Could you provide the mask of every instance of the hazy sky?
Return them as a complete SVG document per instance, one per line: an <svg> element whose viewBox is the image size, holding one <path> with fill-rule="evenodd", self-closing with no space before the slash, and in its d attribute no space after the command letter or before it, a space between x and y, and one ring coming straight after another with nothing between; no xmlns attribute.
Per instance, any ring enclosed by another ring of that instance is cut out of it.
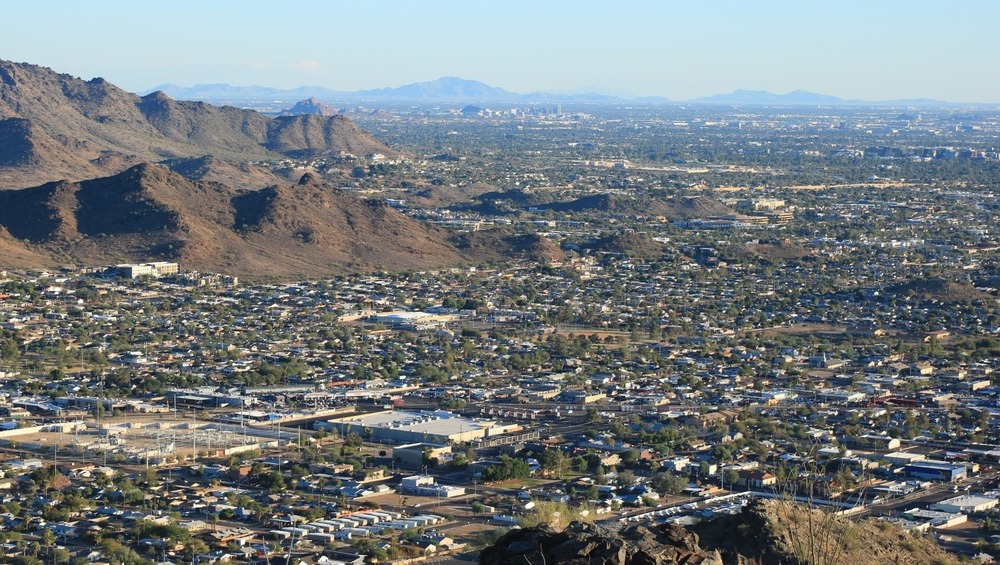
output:
<svg viewBox="0 0 1000 565"><path fill-rule="evenodd" d="M761 89L779 93L802 89L851 99L932 98L956 102L1000 102L1000 0L905 0L653 0L643 1L537 0L387 1L127 0L5 1L0 46L0 58L38 64L87 79L100 76L131 91L144 91L166 82L186 86L201 83L253 84L283 88L311 85L350 90L395 86L449 76L473 79L516 92L561 91L592 87L681 100L744 89Z"/></svg>

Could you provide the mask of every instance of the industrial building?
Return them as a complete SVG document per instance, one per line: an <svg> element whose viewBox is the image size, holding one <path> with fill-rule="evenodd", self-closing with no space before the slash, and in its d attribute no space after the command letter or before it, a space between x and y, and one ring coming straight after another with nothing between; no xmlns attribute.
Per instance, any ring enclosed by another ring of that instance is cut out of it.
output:
<svg viewBox="0 0 1000 565"><path fill-rule="evenodd" d="M394 461L402 468L418 469L426 464L424 460L429 460L436 461L440 464L448 462L452 459L452 447L449 445L444 445L424 443L416 443L412 444L402 445L393 448L392 453Z"/></svg>
<svg viewBox="0 0 1000 565"><path fill-rule="evenodd" d="M450 498L466 494L466 488L435 484L434 477L427 475L413 475L415 476L405 477L401 480L400 487L400 491L405 494L412 494L422 496L435 496L443 498Z"/></svg>
<svg viewBox="0 0 1000 565"><path fill-rule="evenodd" d="M391 443L416 443L421 442L443 444L455 444L520 431L521 427L515 424L503 424L489 420L467 418L442 410L413 412L389 410L356 415L314 423L316 430L335 430L345 436L350 433L356 433L370 441L385 441Z"/></svg>
<svg viewBox="0 0 1000 565"><path fill-rule="evenodd" d="M994 496L966 495L962 495L930 505L930 510L954 514L969 514L977 512L984 512L998 506L998 499Z"/></svg>
<svg viewBox="0 0 1000 565"><path fill-rule="evenodd" d="M951 482L957 481L963 479L967 476L967 467L963 465L950 463L941 461L922 460L913 462L904 466L904 473L907 477L934 481Z"/></svg>
<svg viewBox="0 0 1000 565"><path fill-rule="evenodd" d="M414 330L432 329L444 326L446 322L454 320L454 316L433 314L426 312L394 311L396 312L390 312L380 313L372 317L373 321L393 329Z"/></svg>

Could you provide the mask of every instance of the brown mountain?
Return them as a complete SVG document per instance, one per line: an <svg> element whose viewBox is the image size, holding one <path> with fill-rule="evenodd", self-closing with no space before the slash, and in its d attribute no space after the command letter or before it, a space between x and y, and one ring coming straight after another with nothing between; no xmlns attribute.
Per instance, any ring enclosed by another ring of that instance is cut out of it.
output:
<svg viewBox="0 0 1000 565"><path fill-rule="evenodd" d="M719 250L723 258L731 262L737 262L748 261L781 264L791 261L815 259L812 250L786 239L775 239L773 240L762 240L757 243L735 244L720 245Z"/></svg>
<svg viewBox="0 0 1000 565"><path fill-rule="evenodd" d="M703 218L709 216L718 216L731 215L736 213L733 209L712 198L700 196L682 196L678 197L660 198L654 197L647 211L648 214L663 216L669 221Z"/></svg>
<svg viewBox="0 0 1000 565"><path fill-rule="evenodd" d="M190 180L216 182L239 188L247 188L262 187L286 182L286 179L261 168L245 163L233 164L209 155L204 156L166 160L160 163Z"/></svg>
<svg viewBox="0 0 1000 565"><path fill-rule="evenodd" d="M463 186L450 186L446 185L436 186L425 186L415 187L408 192L406 200L411 205L424 208L448 207L453 205L467 203L487 192L495 192L497 187L484 183L478 182Z"/></svg>
<svg viewBox="0 0 1000 565"><path fill-rule="evenodd" d="M333 116L338 114L337 110L332 107L322 103L314 97L300 101L291 107L280 112L279 116L291 116L305 114L324 116Z"/></svg>
<svg viewBox="0 0 1000 565"><path fill-rule="evenodd" d="M250 110L214 106L200 102L176 101L159 92L142 97L127 92L100 78L87 81L35 65L0 61L0 188L27 186L40 182L67 179L75 181L121 171L140 162L157 162L168 159L211 155L227 161L238 162L277 158L282 155L337 153L343 151L356 154L379 153L392 157L399 154L383 145L342 116L325 117L316 115L269 118Z"/></svg>
<svg viewBox="0 0 1000 565"><path fill-rule="evenodd" d="M557 245L540 235L532 233L524 234L516 234L504 229L494 229L489 230L455 234L450 240L467 254L479 260L500 262L515 259L538 260L560 260L565 258L565 254Z"/></svg>
<svg viewBox="0 0 1000 565"><path fill-rule="evenodd" d="M482 193L475 197L480 202L478 210L496 213L504 211L523 210L529 207L545 210L578 214L592 214L603 215L608 213L649 216L661 216L670 221L735 214L734 210L713 199L699 196L667 196L657 193L633 195L624 195L600 193L587 195L573 200L555 201L546 201L547 194L515 190Z"/></svg>
<svg viewBox="0 0 1000 565"><path fill-rule="evenodd" d="M313 175L305 175L298 185L240 192L220 183L191 181L162 166L142 164L110 177L76 182L59 181L32 188L0 191L0 252L7 245L35 264L108 264L127 261L177 260L186 268L261 277L315 276L380 268L397 269L443 267L474 260L447 241L448 232L411 219L381 203L367 202L316 180Z"/></svg>
<svg viewBox="0 0 1000 565"><path fill-rule="evenodd" d="M360 156L373 153L378 153L394 158L400 154L390 149L359 128L350 119L340 115L328 117L313 115L298 115L296 116L279 116L271 121L265 146L272 151L291 156L308 157L331 153L345 152Z"/></svg>
<svg viewBox="0 0 1000 565"><path fill-rule="evenodd" d="M934 300L948 304L955 304L964 302L981 301L992 302L996 300L993 296L976 288L967 282L951 281L938 277L917 278L897 283L884 288L884 293L904 297L911 297L923 300Z"/></svg>
<svg viewBox="0 0 1000 565"><path fill-rule="evenodd" d="M23 269L46 267L55 266L55 259L44 253L36 252L23 242L12 237L4 228L0 226L0 257L4 258L0 266L0 271L8 268Z"/></svg>
<svg viewBox="0 0 1000 565"><path fill-rule="evenodd" d="M619 254L632 258L642 259L652 261L658 259L664 255L665 245L653 239L648 234L631 231L623 231L606 235L591 242L586 246L594 251Z"/></svg>
<svg viewBox="0 0 1000 565"><path fill-rule="evenodd" d="M320 275L334 270L342 272L385 268L395 270L450 266L467 261L466 257L446 241L447 231L410 219L383 203L362 200L317 181L315 176L307 173L296 186L277 186L240 196L234 200L235 218L234 229L250 247L241 261L256 263L255 269L266 269L270 263L280 263L283 272L289 274Z"/></svg>

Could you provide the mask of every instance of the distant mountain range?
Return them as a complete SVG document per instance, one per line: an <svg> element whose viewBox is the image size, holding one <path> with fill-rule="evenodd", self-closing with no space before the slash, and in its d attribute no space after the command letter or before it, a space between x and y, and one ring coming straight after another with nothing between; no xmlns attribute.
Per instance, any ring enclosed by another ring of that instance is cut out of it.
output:
<svg viewBox="0 0 1000 565"><path fill-rule="evenodd" d="M452 77L443 77L432 81L409 84L398 87L351 91L340 91L317 86L305 86L293 89L281 89L259 86L235 86L227 84L202 84L186 87L163 83L145 94L161 91L175 99L217 102L295 102L308 98L329 102L422 102L487 103L618 103L625 102L649 104L680 103L703 104L799 106L825 105L832 106L947 106L953 103L929 99L911 99L880 101L851 100L800 90L779 94L758 90L742 90L684 101L672 100L662 97L634 97L623 91L601 91L597 87L566 92L537 92L522 94L513 92L478 81Z"/></svg>
<svg viewBox="0 0 1000 565"><path fill-rule="evenodd" d="M869 106L874 105L897 106L942 106L953 105L952 103L930 99L903 99L884 101L869 101L854 99L844 99L834 96L815 93L804 90L797 90L784 94L776 94L761 90L744 90L740 89L728 94L721 94L695 99L691 103L738 105L765 105L786 106L809 105L844 106Z"/></svg>
<svg viewBox="0 0 1000 565"><path fill-rule="evenodd" d="M288 90L259 86L236 86L225 84L204 84L186 87L165 83L147 92L151 93L161 91L175 99L209 101L248 101L291 102L311 98L324 101L357 101L384 102L401 101L503 103L594 101L623 101L620 97L598 94L542 93L521 94L512 92L477 81L451 77L443 77L436 80L405 85L398 87L351 91L339 91L317 86L305 86Z"/></svg>

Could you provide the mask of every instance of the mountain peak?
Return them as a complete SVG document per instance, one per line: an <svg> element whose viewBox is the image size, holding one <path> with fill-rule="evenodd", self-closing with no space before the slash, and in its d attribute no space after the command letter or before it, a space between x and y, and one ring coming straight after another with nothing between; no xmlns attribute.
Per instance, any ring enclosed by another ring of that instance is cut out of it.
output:
<svg viewBox="0 0 1000 565"><path fill-rule="evenodd" d="M337 110L321 102L314 96L298 102L292 107L282 111L279 116L290 116L306 114L324 116L334 116L338 115Z"/></svg>
<svg viewBox="0 0 1000 565"><path fill-rule="evenodd" d="M314 114L313 119L299 123L263 116L256 111L174 99L164 87L141 97L125 91L102 78L84 80L34 65L0 61L0 131L5 137L4 155L0 155L0 188L25 186L33 183L65 179L76 180L117 173L137 163L212 155L234 163L277 158L284 152L340 152L397 154L313 98L301 112Z"/></svg>

